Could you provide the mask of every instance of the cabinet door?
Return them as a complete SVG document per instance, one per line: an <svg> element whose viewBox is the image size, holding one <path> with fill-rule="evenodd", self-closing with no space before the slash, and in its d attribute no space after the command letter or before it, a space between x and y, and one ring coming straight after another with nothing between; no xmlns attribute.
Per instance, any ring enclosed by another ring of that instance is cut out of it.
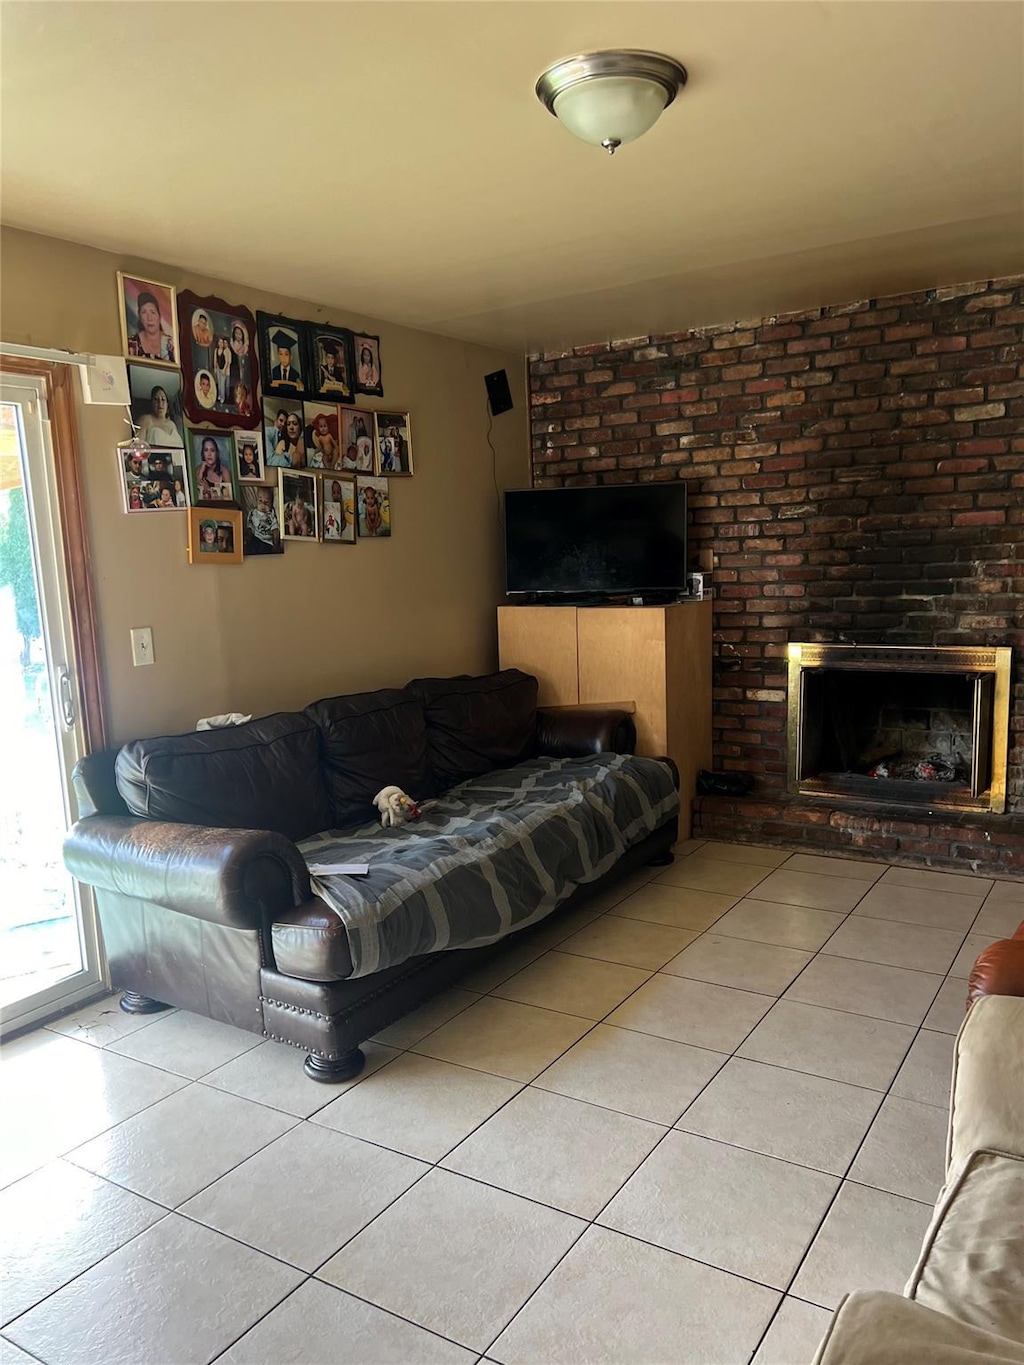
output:
<svg viewBox="0 0 1024 1365"><path fill-rule="evenodd" d="M539 685L538 705L576 705L579 701L577 661L576 607L506 607L498 607L499 662L501 668L518 668L537 677Z"/></svg>
<svg viewBox="0 0 1024 1365"><path fill-rule="evenodd" d="M634 719L637 727L637 753L649 755L669 753L666 717L665 614L664 608L579 608L577 620L579 659L579 699L581 703L635 703Z"/></svg>

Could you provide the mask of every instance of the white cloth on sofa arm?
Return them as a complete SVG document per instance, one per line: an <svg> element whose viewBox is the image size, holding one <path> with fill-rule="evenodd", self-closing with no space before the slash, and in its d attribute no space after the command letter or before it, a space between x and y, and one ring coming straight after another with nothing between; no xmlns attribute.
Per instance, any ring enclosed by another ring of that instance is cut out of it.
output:
<svg viewBox="0 0 1024 1365"><path fill-rule="evenodd" d="M990 996L977 1000L962 1024L956 1042L950 1112L949 1140L947 1150L947 1179L975 1152L984 1149L1024 1156L1024 997Z"/></svg>
<svg viewBox="0 0 1024 1365"><path fill-rule="evenodd" d="M894 1294L880 1291L863 1291L849 1294L839 1306L814 1359L814 1365L1020 1365L1024 1360L1024 1345L958 1321Z"/></svg>
<svg viewBox="0 0 1024 1365"><path fill-rule="evenodd" d="M1024 1343L1024 1157L991 1151L975 1152L944 1190L937 1205L916 1266L905 1292L907 1297L968 1324Z"/></svg>

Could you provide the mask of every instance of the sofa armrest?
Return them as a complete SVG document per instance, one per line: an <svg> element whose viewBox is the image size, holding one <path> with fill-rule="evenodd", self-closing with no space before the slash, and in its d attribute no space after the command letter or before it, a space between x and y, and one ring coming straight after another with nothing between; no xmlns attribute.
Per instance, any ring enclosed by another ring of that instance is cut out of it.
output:
<svg viewBox="0 0 1024 1365"><path fill-rule="evenodd" d="M311 895L308 868L294 843L276 832L202 827L130 817L98 816L83 818L72 827L64 841L64 863L78 880L94 887L151 902L211 922L237 928L256 928L267 918L304 902Z"/></svg>
<svg viewBox="0 0 1024 1365"><path fill-rule="evenodd" d="M632 716L625 710L570 706L537 709L537 750L539 754L554 757L580 757L603 752L631 754L635 751L636 731Z"/></svg>
<svg viewBox="0 0 1024 1365"><path fill-rule="evenodd" d="M1015 996L1024 996L1024 938L1019 934L1013 938L996 942L983 950L976 960L969 979L967 995L968 1004L972 1004L984 996L994 995Z"/></svg>
<svg viewBox="0 0 1024 1365"><path fill-rule="evenodd" d="M984 1360L996 1365L1007 1365L1024 1361L1024 1345L886 1291L859 1291L849 1294L837 1308L812 1365L975 1365Z"/></svg>

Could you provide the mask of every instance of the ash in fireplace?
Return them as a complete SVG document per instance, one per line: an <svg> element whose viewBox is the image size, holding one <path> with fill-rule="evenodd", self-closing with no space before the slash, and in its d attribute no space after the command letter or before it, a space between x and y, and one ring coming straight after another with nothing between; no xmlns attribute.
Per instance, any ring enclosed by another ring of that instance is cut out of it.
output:
<svg viewBox="0 0 1024 1365"><path fill-rule="evenodd" d="M869 769L868 776L874 778L907 781L913 780L939 782L966 782L968 778L965 769L950 757L936 753L923 758L907 758L902 755L893 755L880 760Z"/></svg>

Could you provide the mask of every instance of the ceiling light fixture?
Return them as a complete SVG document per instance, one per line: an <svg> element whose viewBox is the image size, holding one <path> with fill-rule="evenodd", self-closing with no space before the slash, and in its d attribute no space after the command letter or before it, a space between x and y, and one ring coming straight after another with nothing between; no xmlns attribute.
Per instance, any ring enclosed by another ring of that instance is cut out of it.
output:
<svg viewBox="0 0 1024 1365"><path fill-rule="evenodd" d="M687 72L679 62L657 53L633 50L610 50L568 57L550 66L540 77L535 88L538 98L574 135L613 154L620 145L635 140L649 130L687 82Z"/></svg>

